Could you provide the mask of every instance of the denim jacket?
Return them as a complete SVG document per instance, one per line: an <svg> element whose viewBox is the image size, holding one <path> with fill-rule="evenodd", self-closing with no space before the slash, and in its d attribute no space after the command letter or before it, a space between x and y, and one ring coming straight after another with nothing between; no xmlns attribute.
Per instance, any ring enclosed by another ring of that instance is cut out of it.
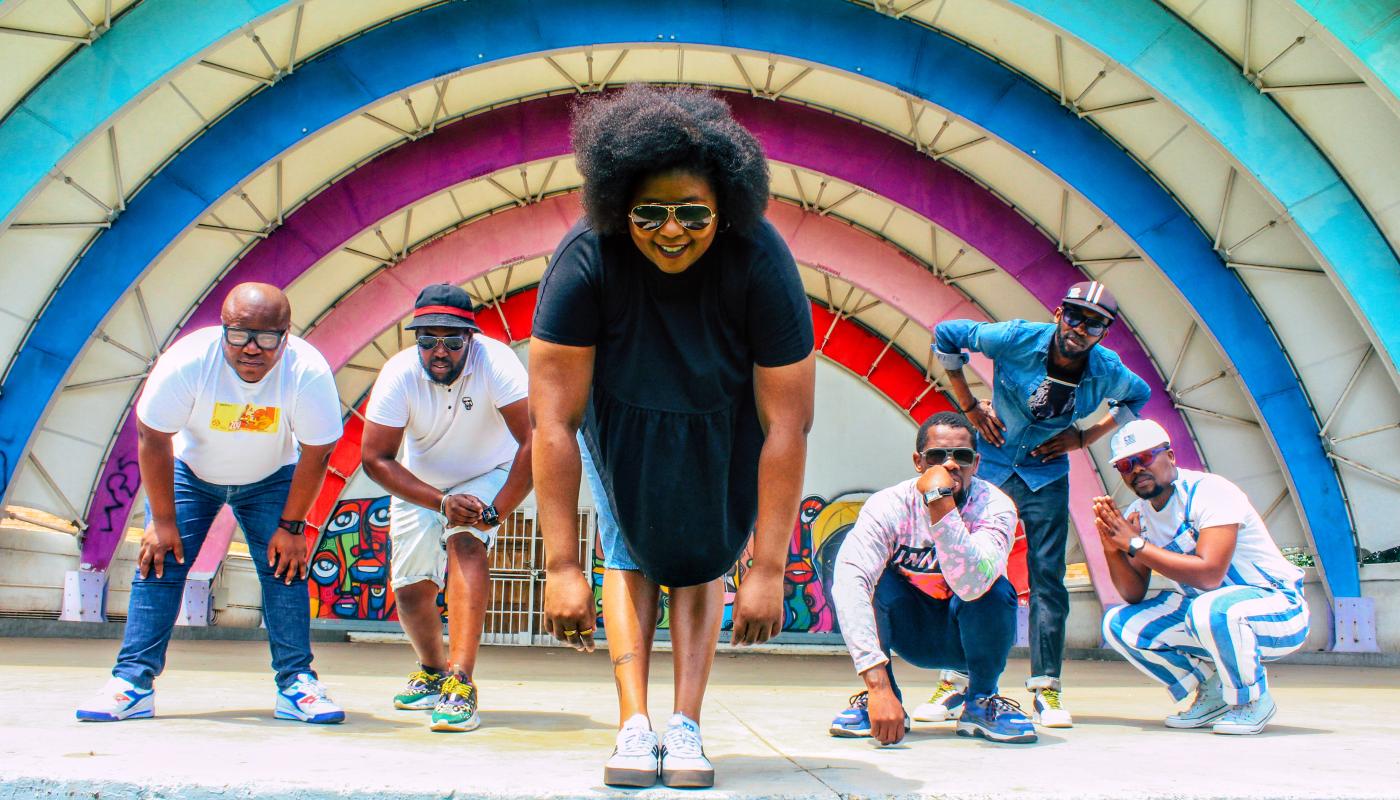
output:
<svg viewBox="0 0 1400 800"><path fill-rule="evenodd" d="M936 326L933 349L944 369L959 369L970 359L965 350L980 352L993 361L993 407L1005 426L1003 446L995 448L979 437L978 445L982 458L978 477L1000 486L1014 473L1019 475L1034 492L1068 474L1069 462L1065 455L1044 463L1029 453L1040 444L1093 413L1107 399L1111 412L1120 425L1136 418L1151 394L1147 383L1125 366L1115 352L1101 345L1093 346L1076 392L1073 412L1042 420L1033 419L1028 400L1046 377L1049 350L1056 325L1018 320L990 323L951 319Z"/></svg>

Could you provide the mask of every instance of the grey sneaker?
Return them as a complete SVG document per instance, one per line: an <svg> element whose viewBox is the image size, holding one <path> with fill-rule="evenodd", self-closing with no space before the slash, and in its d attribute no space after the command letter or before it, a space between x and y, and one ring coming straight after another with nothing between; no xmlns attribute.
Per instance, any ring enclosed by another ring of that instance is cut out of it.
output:
<svg viewBox="0 0 1400 800"><path fill-rule="evenodd" d="M1212 676L1197 687L1194 700L1188 708L1167 717L1164 722L1167 727L1177 729L1188 729L1204 727L1223 715L1229 710L1229 705L1223 700L1223 687L1218 674Z"/></svg>
<svg viewBox="0 0 1400 800"><path fill-rule="evenodd" d="M1276 713L1276 706L1271 696L1266 693L1258 699L1242 705L1233 706L1213 725L1213 732L1218 734L1239 735L1251 735L1260 733Z"/></svg>

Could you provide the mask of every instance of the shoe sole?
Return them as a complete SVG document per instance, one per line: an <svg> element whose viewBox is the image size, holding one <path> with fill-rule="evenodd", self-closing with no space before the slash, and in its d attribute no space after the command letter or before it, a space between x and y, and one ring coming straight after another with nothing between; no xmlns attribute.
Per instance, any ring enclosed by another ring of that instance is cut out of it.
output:
<svg viewBox="0 0 1400 800"><path fill-rule="evenodd" d="M661 780L664 785L671 788L708 788L714 786L714 770L703 770L687 769L667 770L663 769L661 773Z"/></svg>
<svg viewBox="0 0 1400 800"><path fill-rule="evenodd" d="M1211 725L1228 711L1228 706L1222 706L1221 708L1206 716L1193 721L1174 719L1170 717L1164 720L1165 727L1172 729L1194 729Z"/></svg>
<svg viewBox="0 0 1400 800"><path fill-rule="evenodd" d="M644 788L653 786L657 780L658 776L655 770L650 771L633 769L609 767L604 768L604 783L610 786L636 788Z"/></svg>
<svg viewBox="0 0 1400 800"><path fill-rule="evenodd" d="M393 703L395 709L416 711L431 710L435 708L437 701L437 696L433 696L424 700L413 703L405 703L396 699Z"/></svg>
<svg viewBox="0 0 1400 800"><path fill-rule="evenodd" d="M1033 723L1042 727L1048 728L1063 729L1073 728L1072 720L1067 722L1044 723L1039 714L1035 714L1032 718Z"/></svg>
<svg viewBox="0 0 1400 800"><path fill-rule="evenodd" d="M956 731L958 736L975 737L980 736L996 743L1026 744L1037 742L1038 736L1034 733L1008 736L991 732L980 726L972 723L959 722Z"/></svg>
<svg viewBox="0 0 1400 800"><path fill-rule="evenodd" d="M1275 715L1277 709L1275 707L1270 710L1268 714L1264 719L1253 725L1249 726L1235 726L1222 728L1221 724L1217 723L1213 728L1213 732L1217 734L1228 735L1254 735L1262 732Z"/></svg>
<svg viewBox="0 0 1400 800"><path fill-rule="evenodd" d="M344 722L345 716L343 712L325 714L312 717L307 717L294 714L280 710L275 710L274 715L275 719L322 725L339 724Z"/></svg>
<svg viewBox="0 0 1400 800"><path fill-rule="evenodd" d="M437 720L432 722L430 726L431 730L437 732L470 732L480 727L481 721L478 714L474 714L463 722L457 723L446 720Z"/></svg>
<svg viewBox="0 0 1400 800"><path fill-rule="evenodd" d="M922 713L916 708L916 713L911 716L914 721L925 722L943 722L956 719L953 713L954 709L950 709L944 708L942 715L930 712Z"/></svg>
<svg viewBox="0 0 1400 800"><path fill-rule="evenodd" d="M149 719L154 717L154 711L149 709L122 716L114 715L101 712L76 711L76 717L78 721L87 722L113 722L122 721L130 719Z"/></svg>
<svg viewBox="0 0 1400 800"><path fill-rule="evenodd" d="M871 734L869 729L862 731L853 730L831 725L829 732L831 736L839 738L870 738Z"/></svg>

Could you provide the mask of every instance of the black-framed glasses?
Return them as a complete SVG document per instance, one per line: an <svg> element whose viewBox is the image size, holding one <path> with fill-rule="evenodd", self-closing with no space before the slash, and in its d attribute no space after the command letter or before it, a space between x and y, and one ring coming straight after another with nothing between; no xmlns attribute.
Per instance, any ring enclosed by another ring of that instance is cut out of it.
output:
<svg viewBox="0 0 1400 800"><path fill-rule="evenodd" d="M1114 467L1124 478L1130 475L1139 467L1146 468L1161 454L1170 449L1170 445L1163 444L1146 451L1114 461Z"/></svg>
<svg viewBox="0 0 1400 800"><path fill-rule="evenodd" d="M426 335L419 335L417 338L417 343L420 348L424 350L430 351L436 348L439 343L445 346L447 350L455 352L462 350L467 341L467 337L462 335L457 335L442 337L438 337Z"/></svg>
<svg viewBox="0 0 1400 800"><path fill-rule="evenodd" d="M229 326L223 326L223 334L225 342L231 346L238 348L244 348L251 340L260 350L269 351L277 349L280 345L287 332L286 330L258 330Z"/></svg>
<svg viewBox="0 0 1400 800"><path fill-rule="evenodd" d="M1062 311L1062 319L1069 328L1078 328L1082 327L1085 333L1090 336L1098 336L1104 333L1112 323L1101 319L1088 317L1083 311L1069 307L1064 307Z"/></svg>
<svg viewBox="0 0 1400 800"><path fill-rule="evenodd" d="M648 232L659 230L672 217L684 228L691 231L704 230L712 224L715 218L714 210L703 204L688 203L684 204L641 204L634 207L629 214L632 223L640 230Z"/></svg>
<svg viewBox="0 0 1400 800"><path fill-rule="evenodd" d="M943 448L936 447L924 450L922 455L926 465L940 465L950 459L962 467L969 467L975 462L977 453L975 449L967 447Z"/></svg>

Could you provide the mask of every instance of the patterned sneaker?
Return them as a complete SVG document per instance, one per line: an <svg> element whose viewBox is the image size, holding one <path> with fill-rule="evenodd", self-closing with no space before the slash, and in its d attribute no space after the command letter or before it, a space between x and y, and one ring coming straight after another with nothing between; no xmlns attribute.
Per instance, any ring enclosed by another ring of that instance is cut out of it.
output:
<svg viewBox="0 0 1400 800"><path fill-rule="evenodd" d="M276 701L275 718L300 721L317 724L342 723L346 717L344 711L329 698L324 687L312 673L299 673L289 687L278 691Z"/></svg>
<svg viewBox="0 0 1400 800"><path fill-rule="evenodd" d="M1251 735L1260 733L1276 713L1276 706L1271 696L1265 693L1258 699L1242 705L1231 706L1227 712L1213 725L1213 732L1218 734L1239 735Z"/></svg>
<svg viewBox="0 0 1400 800"><path fill-rule="evenodd" d="M868 710L868 691L862 691L849 698L849 707L834 718L829 728L830 736L845 738L863 738L871 736L871 728ZM904 726L906 733L911 729L910 718L906 712Z"/></svg>
<svg viewBox="0 0 1400 800"><path fill-rule="evenodd" d="M1060 689L1047 687L1033 689L1034 721L1044 727L1051 728L1069 728L1073 726L1071 714L1063 705Z"/></svg>
<svg viewBox="0 0 1400 800"><path fill-rule="evenodd" d="M614 751L605 764L604 783L609 786L643 788L653 786L657 779L659 766L659 749L656 734L651 730L649 720L643 714L636 714L628 720L618 732Z"/></svg>
<svg viewBox="0 0 1400 800"><path fill-rule="evenodd" d="M708 788L714 785L714 768L704 753L698 724L681 713L675 713L670 720L660 748L661 779L664 785L673 788Z"/></svg>
<svg viewBox="0 0 1400 800"><path fill-rule="evenodd" d="M990 695L976 698L966 703L957 723L956 733L961 736L981 736L993 742L1006 743L1035 743L1038 738L1033 725L1016 702L1000 695Z"/></svg>
<svg viewBox="0 0 1400 800"><path fill-rule="evenodd" d="M927 702L917 707L912 716L914 720L924 722L940 722L953 719L955 711L965 703L968 677L958 672L944 670L941 675L941 681Z"/></svg>
<svg viewBox="0 0 1400 800"><path fill-rule="evenodd" d="M453 673L444 678L432 716L431 730L441 732L468 732L480 726L480 717L478 713L478 691L470 678L459 673Z"/></svg>
<svg viewBox="0 0 1400 800"><path fill-rule="evenodd" d="M1165 720L1166 727L1177 729L1189 729L1203 727L1209 724L1226 713L1230 707L1224 700L1222 684L1218 675L1213 675L1206 681L1198 685L1193 702L1189 708L1169 716Z"/></svg>
<svg viewBox="0 0 1400 800"><path fill-rule="evenodd" d="M113 677L94 695L76 710L76 718L81 721L106 722L138 718L150 718L154 716L154 690L140 690L124 679Z"/></svg>
<svg viewBox="0 0 1400 800"><path fill-rule="evenodd" d="M395 708L403 710L429 710L436 706L446 674L428 670L421 667L410 675L405 689L394 697L393 702Z"/></svg>

